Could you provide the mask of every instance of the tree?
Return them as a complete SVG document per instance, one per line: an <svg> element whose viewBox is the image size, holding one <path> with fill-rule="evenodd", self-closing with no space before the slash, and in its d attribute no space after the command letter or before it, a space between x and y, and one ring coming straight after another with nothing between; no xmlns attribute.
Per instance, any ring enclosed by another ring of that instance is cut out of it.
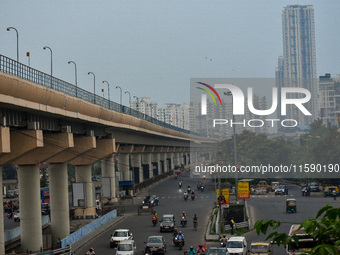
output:
<svg viewBox="0 0 340 255"><path fill-rule="evenodd" d="M308 254L323 255L333 255L340 254L340 208L334 208L331 206L327 205L319 210L315 219L311 219L305 220L301 223L300 228L304 228L307 234L311 236L315 240L318 242L318 245L311 250ZM266 234L269 227L275 229L279 227L281 223L280 221L270 220L260 220L255 223L255 228L258 235L261 233ZM274 244L279 245L288 245L292 242L292 238L285 233L278 233L276 230L267 236L267 240L272 239ZM296 243L299 239L295 236L293 236L293 239Z"/></svg>

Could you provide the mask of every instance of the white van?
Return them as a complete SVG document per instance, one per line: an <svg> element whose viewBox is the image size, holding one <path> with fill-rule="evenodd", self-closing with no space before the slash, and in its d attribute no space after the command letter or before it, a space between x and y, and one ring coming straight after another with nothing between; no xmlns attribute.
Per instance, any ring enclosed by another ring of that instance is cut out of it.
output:
<svg viewBox="0 0 340 255"><path fill-rule="evenodd" d="M136 255L137 253L136 249L136 245L134 241L135 240L122 240L124 241L120 241L116 249L116 255Z"/></svg>
<svg viewBox="0 0 340 255"><path fill-rule="evenodd" d="M246 238L241 236L236 236L238 237L232 237L228 240L226 245L228 252L230 255L235 254L240 255L238 254L246 255L247 253L247 245Z"/></svg>

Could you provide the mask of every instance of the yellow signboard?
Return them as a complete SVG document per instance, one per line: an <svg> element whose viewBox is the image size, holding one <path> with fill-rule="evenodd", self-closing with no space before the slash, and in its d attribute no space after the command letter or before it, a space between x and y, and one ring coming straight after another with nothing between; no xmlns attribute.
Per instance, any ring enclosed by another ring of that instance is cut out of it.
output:
<svg viewBox="0 0 340 255"><path fill-rule="evenodd" d="M218 205L221 201L221 205L228 204L229 204L229 189L222 189L221 192L221 197L220 194L220 190L218 189L215 191L217 192L216 195L217 203Z"/></svg>
<svg viewBox="0 0 340 255"><path fill-rule="evenodd" d="M249 199L249 182L238 182L238 199Z"/></svg>

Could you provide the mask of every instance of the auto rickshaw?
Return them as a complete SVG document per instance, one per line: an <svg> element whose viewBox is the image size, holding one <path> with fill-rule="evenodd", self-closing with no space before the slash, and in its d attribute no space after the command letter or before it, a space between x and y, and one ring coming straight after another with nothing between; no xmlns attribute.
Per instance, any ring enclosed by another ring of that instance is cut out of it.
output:
<svg viewBox="0 0 340 255"><path fill-rule="evenodd" d="M324 188L324 197L330 196L331 198L333 195L333 190L335 190L336 194L336 196L340 196L339 189L337 186L328 186Z"/></svg>
<svg viewBox="0 0 340 255"><path fill-rule="evenodd" d="M286 212L294 212L298 211L296 209L296 199L286 199Z"/></svg>

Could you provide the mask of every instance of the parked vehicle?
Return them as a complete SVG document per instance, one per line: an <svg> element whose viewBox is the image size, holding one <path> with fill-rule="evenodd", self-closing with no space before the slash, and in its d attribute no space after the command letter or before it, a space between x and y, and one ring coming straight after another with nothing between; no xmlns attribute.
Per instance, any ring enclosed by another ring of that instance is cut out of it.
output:
<svg viewBox="0 0 340 255"><path fill-rule="evenodd" d="M167 214L163 215L160 221L160 232L165 231L173 231L174 229L175 224L174 215L172 214Z"/></svg>
<svg viewBox="0 0 340 255"><path fill-rule="evenodd" d="M252 242L250 246L249 254L252 255L273 255L273 250L272 243L265 241L263 242Z"/></svg>
<svg viewBox="0 0 340 255"><path fill-rule="evenodd" d="M288 195L288 190L286 186L285 185L282 185L278 186L275 190L275 195Z"/></svg>
<svg viewBox="0 0 340 255"><path fill-rule="evenodd" d="M263 187L259 187L261 188L256 188L254 192L255 194L256 195L264 195L268 193L266 189Z"/></svg>
<svg viewBox="0 0 340 255"><path fill-rule="evenodd" d="M336 196L340 196L339 189L337 186L328 186L324 188L324 197L331 196L329 197L333 197L333 190L335 190Z"/></svg>
<svg viewBox="0 0 340 255"><path fill-rule="evenodd" d="M117 247L120 241L127 240L133 240L133 236L129 229L118 229L114 231L115 232L111 235L110 242L110 247L113 248Z"/></svg>
<svg viewBox="0 0 340 255"><path fill-rule="evenodd" d="M246 255L247 253L247 245L246 238L242 236L238 236L234 237L231 237L227 242L227 250L230 255L234 254L241 255Z"/></svg>
<svg viewBox="0 0 340 255"><path fill-rule="evenodd" d="M295 212L297 211L296 204L296 199L292 199L294 198L290 199L286 199L286 212Z"/></svg>
<svg viewBox="0 0 340 255"><path fill-rule="evenodd" d="M164 236L149 236L146 242L145 241L146 246L145 248L145 252L149 254L160 253L164 254L166 251L166 243L164 238L162 237Z"/></svg>
<svg viewBox="0 0 340 255"><path fill-rule="evenodd" d="M120 241L117 247L116 254L117 255L135 255L137 254L136 245L134 240L123 240L125 241Z"/></svg>

